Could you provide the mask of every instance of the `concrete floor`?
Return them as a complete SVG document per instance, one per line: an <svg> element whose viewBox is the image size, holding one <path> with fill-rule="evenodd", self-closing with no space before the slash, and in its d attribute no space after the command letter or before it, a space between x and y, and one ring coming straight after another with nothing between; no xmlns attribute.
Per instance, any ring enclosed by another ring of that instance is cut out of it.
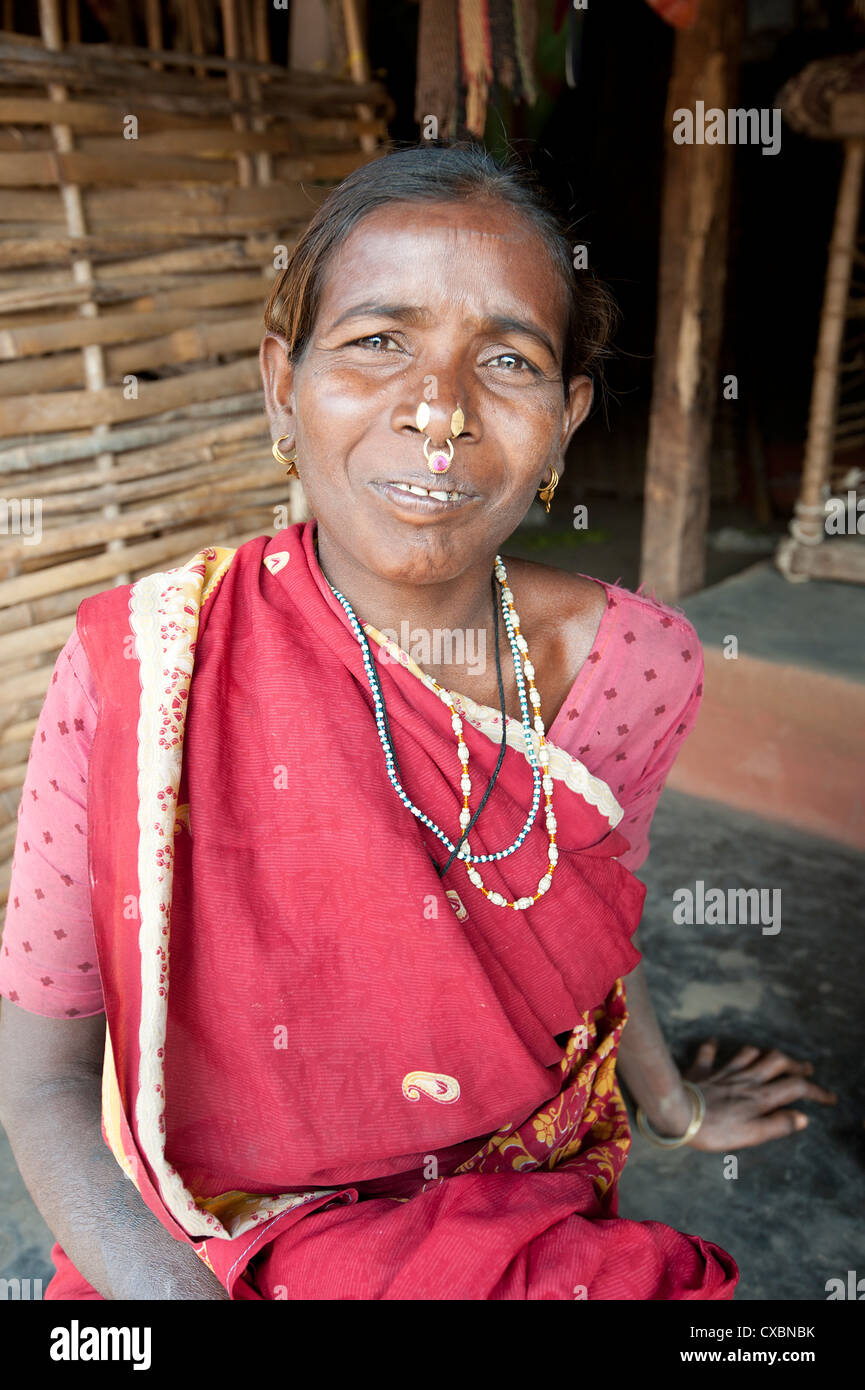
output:
<svg viewBox="0 0 865 1390"><path fill-rule="evenodd" d="M724 1178L724 1155L682 1150L664 1155L636 1136L620 1190L620 1214L636 1219L655 1219L713 1240L728 1249L741 1267L740 1299L824 1300L826 1280L865 1266L861 1213L865 1196L865 1078L861 1064L863 1033L861 999L854 987L865 951L860 908L864 858L854 852L667 790L655 815L652 853L641 873L649 889L642 933L652 994L666 1033L680 1064L690 1059L698 1042L713 1033L729 1051L743 1042L778 1047L815 1062L818 1080L841 1097L834 1110L806 1103L812 1124L801 1134L739 1153L739 1178ZM780 933L764 936L756 926L677 926L672 923L672 892L699 879L714 887L770 887L782 889ZM0 1151L0 1277L50 1278L50 1236L23 1187L4 1137Z"/></svg>
<svg viewBox="0 0 865 1390"><path fill-rule="evenodd" d="M0 1278L42 1280L44 1288L54 1272L49 1256L53 1238L30 1198L18 1171L4 1130L0 1126Z"/></svg>
<svg viewBox="0 0 865 1390"><path fill-rule="evenodd" d="M822 581L790 584L769 560L760 561L683 600L681 607L694 624L704 646L722 647L727 634L736 633L741 654L859 682L865 681L865 642L861 641L865 620L865 594L860 584Z"/></svg>
<svg viewBox="0 0 865 1390"><path fill-rule="evenodd" d="M620 1188L620 1214L637 1219L655 1219L716 1241L731 1253L741 1269L738 1299L825 1300L825 1282L854 1268L865 1274L865 1237L862 1220L865 1192L865 1077L861 1061L865 1031L860 988L865 945L861 904L865 859L855 851L666 790L653 822L652 851L640 874L649 889L641 934L652 996L669 1044L681 1066L692 1060L698 1043L711 1035L720 1039L723 1061L742 1043L776 1047L815 1064L815 1080L840 1096L836 1107L799 1103L811 1119L805 1132L738 1153L738 1179L724 1178L724 1156L683 1149L666 1155L636 1135ZM674 926L672 892L697 880L716 887L772 887L781 889L781 931L763 936L759 926Z"/></svg>

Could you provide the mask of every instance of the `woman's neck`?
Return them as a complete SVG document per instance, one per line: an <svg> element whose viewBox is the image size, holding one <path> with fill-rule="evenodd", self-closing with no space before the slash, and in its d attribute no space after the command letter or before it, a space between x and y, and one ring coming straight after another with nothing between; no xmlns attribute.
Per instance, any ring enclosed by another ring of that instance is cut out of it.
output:
<svg viewBox="0 0 865 1390"><path fill-rule="evenodd" d="M440 630L490 632L493 621L493 596L492 581L494 556L483 558L452 579L438 583L403 583L378 575L356 560L334 538L317 528L317 551L322 572L330 585L339 590L349 602L361 621L370 623L380 630L430 632Z"/></svg>
<svg viewBox="0 0 865 1390"><path fill-rule="evenodd" d="M494 555L484 559L445 583L427 584L396 583L375 574L346 554L341 545L318 529L319 562L326 580L348 600L361 622L369 623L407 652L430 675L446 687L460 691L480 703L500 707L495 654L496 630L509 714L520 716L507 635L502 617L500 587L492 585ZM494 616L493 602L498 606L498 621Z"/></svg>

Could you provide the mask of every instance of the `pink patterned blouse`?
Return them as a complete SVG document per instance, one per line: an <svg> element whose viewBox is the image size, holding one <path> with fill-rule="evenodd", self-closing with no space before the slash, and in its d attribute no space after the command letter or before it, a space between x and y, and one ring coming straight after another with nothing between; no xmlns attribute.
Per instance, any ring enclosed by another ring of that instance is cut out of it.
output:
<svg viewBox="0 0 865 1390"><path fill-rule="evenodd" d="M34 736L20 805L8 904L0 954L0 993L32 1013L57 1018L90 1016L104 1012L90 908L87 848L87 764L97 718L95 686L76 631L59 654ZM661 789L684 737L693 729L702 693L703 663L701 647L693 627L679 612L645 595L602 582L608 600L592 650L547 735L550 741L582 761L591 773L605 781L625 811L619 828L631 844L619 861L632 870L640 866L649 852L648 831Z"/></svg>

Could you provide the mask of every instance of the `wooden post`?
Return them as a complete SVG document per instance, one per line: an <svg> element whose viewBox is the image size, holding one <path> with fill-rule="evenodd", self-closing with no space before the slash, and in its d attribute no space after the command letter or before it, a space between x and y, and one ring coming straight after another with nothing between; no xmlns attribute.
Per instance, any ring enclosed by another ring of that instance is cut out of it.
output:
<svg viewBox="0 0 865 1390"><path fill-rule="evenodd" d="M188 28L189 46L195 54L204 55L205 49L202 18L198 0L188 0L183 12ZM206 79L207 73L205 66L196 66L193 70L197 78Z"/></svg>
<svg viewBox="0 0 865 1390"><path fill-rule="evenodd" d="M239 23L235 0L221 0L221 7L225 56L229 59L237 59L241 57L241 43ZM228 90L232 101L240 104L246 101L245 83L242 75L236 71L228 70ZM240 187L247 188L253 184L251 157L247 154L237 153L238 182ZM236 131L244 131L247 127L246 119L239 111L232 114L232 123Z"/></svg>
<svg viewBox="0 0 865 1390"><path fill-rule="evenodd" d="M369 82L369 65L364 41L360 14L357 0L342 0L350 74L355 82L363 84ZM361 135L361 150L372 152L376 147L377 141L374 135L368 133ZM358 105L358 114L362 120L373 121L373 110L365 105Z"/></svg>
<svg viewBox="0 0 865 1390"><path fill-rule="evenodd" d="M787 536L779 543L774 560L784 577L795 583L814 578L865 583L865 559L857 535L846 541L826 541L826 497L831 485L831 468L839 440L838 397L845 330L851 317L859 316L859 307L850 303L852 267L860 255L857 242L865 177L865 95L859 92L837 93L831 106L830 134L844 141L844 157L829 251L816 354L801 486Z"/></svg>
<svg viewBox="0 0 865 1390"><path fill-rule="evenodd" d="M246 56L256 62L266 65L270 63L270 45L267 21L267 0L256 0L255 9L252 18L252 28L249 34ZM272 164L271 155L267 152L258 152L255 158L257 182L263 186L272 183ZM259 105L261 100L261 83L250 75L248 82L250 101L255 106ZM252 121L253 129L260 132L266 131L267 123L264 117L259 116ZM245 11L248 20L250 15Z"/></svg>
<svg viewBox="0 0 865 1390"><path fill-rule="evenodd" d="M157 52L163 48L163 32L162 23L161 0L146 0L146 17L147 47ZM150 66L156 71L162 71L162 64L155 60Z"/></svg>
<svg viewBox="0 0 865 1390"><path fill-rule="evenodd" d="M86 238L87 228L81 188L74 184L60 182L60 188L68 231L72 238ZM39 15L42 38L46 48L57 51L62 48L62 32L60 20L59 0L39 0ZM82 349L86 387L89 392L104 391L107 382L103 348L97 344L86 344ZM109 426L98 423L94 428L94 435L107 446L98 456L98 467L109 482L114 466L114 454L110 451ZM55 149L61 154L71 151L74 144L72 130L67 124L52 125L52 136ZM92 286L94 278L91 262L83 257L73 262L73 278L82 287ZM53 102L63 103L67 95L66 88L58 84L49 84L49 96ZM80 305L79 312L83 318L95 318L98 312L96 303L89 298ZM112 520L120 515L117 503L110 503L103 510L103 516ZM121 537L108 542L108 550L123 549L125 542ZM131 575L122 572L115 582L120 585L130 582Z"/></svg>
<svg viewBox="0 0 865 1390"><path fill-rule="evenodd" d="M824 536L823 486L829 482L830 468L835 449L836 410L840 359L847 314L847 303L862 200L863 172L865 165L865 139L847 139L826 275L825 290L821 315L800 497L796 505L796 520L791 526L791 533L806 544L818 543Z"/></svg>
<svg viewBox="0 0 865 1390"><path fill-rule="evenodd" d="M648 445L640 579L663 599L674 600L701 587L705 577L705 540L710 498L709 463L713 416L721 384L717 377L725 282L733 150L729 144L673 143L676 111L719 108L726 113L736 102L736 69L743 25L743 0L702 0L697 25L677 34L665 119L665 160L661 223L658 318Z"/></svg>

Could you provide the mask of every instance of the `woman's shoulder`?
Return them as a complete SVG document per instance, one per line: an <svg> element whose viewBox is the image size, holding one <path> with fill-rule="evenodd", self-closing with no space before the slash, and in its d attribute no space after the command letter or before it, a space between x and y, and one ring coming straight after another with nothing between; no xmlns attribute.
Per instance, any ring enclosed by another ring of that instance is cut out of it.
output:
<svg viewBox="0 0 865 1390"><path fill-rule="evenodd" d="M622 617L627 619L630 627L666 640L670 644L683 639L699 647L699 638L693 625L683 611L649 593L631 590L618 583L597 580L604 588L607 595L607 607L611 609L620 608Z"/></svg>
<svg viewBox="0 0 865 1390"><path fill-rule="evenodd" d="M645 592L634 592L619 584L526 561L510 561L514 587L519 584L531 604L532 631L543 632L551 670L555 667L557 688L554 709L628 709L627 723L646 714L677 712L702 695L703 653L694 627L681 611ZM529 611L523 615L528 629Z"/></svg>
<svg viewBox="0 0 865 1390"><path fill-rule="evenodd" d="M619 583L559 569L529 560L511 558L507 562L515 584L530 596L531 607L536 620L558 628L563 633L594 625L593 632L598 634L606 626L622 627L622 638L633 644L642 636L671 646L681 639L690 643L692 651L700 646L696 631L684 612L648 593L630 590Z"/></svg>

